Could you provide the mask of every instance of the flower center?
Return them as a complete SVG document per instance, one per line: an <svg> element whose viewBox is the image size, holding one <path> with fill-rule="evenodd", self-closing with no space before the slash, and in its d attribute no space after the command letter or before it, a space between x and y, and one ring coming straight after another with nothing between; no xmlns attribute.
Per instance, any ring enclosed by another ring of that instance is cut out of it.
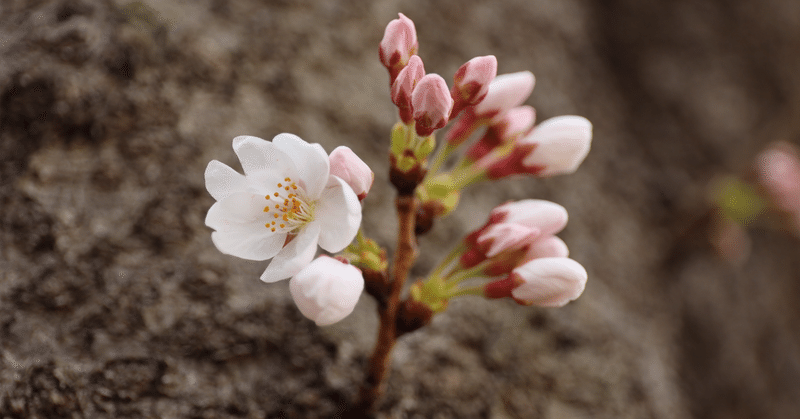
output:
<svg viewBox="0 0 800 419"><path fill-rule="evenodd" d="M279 230L291 232L301 227L313 219L314 211L314 205L306 202L299 194L304 192L287 176L282 183L277 183L277 191L264 197L270 202L264 209L264 212L271 214L272 219L264 225L273 232Z"/></svg>

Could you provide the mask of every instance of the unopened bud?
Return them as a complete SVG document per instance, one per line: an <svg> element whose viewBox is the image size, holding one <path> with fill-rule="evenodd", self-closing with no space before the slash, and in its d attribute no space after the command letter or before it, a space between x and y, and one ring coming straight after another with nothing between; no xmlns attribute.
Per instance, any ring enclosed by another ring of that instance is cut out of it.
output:
<svg viewBox="0 0 800 419"><path fill-rule="evenodd" d="M374 180L374 174L367 164L362 160L349 148L345 146L339 146L331 152L329 156L330 168L330 174L337 176L347 183L353 190L361 201L364 199L368 193Z"/></svg>
<svg viewBox="0 0 800 419"><path fill-rule="evenodd" d="M575 171L585 158L590 149L592 136L592 123L585 118L578 116L562 116L549 119L536 126L529 136L519 142L534 145L533 151L525 157L522 163L527 168L541 168L537 175L542 176L548 176L571 173Z"/></svg>
<svg viewBox="0 0 800 419"><path fill-rule="evenodd" d="M497 68L497 60L493 55L485 56L475 57L460 67L456 72L454 76L454 85L451 91L451 95L454 100L454 106L451 114L451 118L458 114L464 107L475 105L484 99L488 92L489 86L492 81L496 76Z"/></svg>
<svg viewBox="0 0 800 419"><path fill-rule="evenodd" d="M588 276L586 270L577 262L568 258L555 257L535 259L514 269L510 278L520 284L512 290L512 296L517 302L527 305L535 305L543 307L560 307L580 296L584 289Z"/></svg>
<svg viewBox="0 0 800 419"><path fill-rule="evenodd" d="M295 275L290 281L290 292L301 313L321 326L332 324L341 320L352 312L364 288L364 280L360 271L353 266L327 256L320 256Z"/></svg>
<svg viewBox="0 0 800 419"><path fill-rule="evenodd" d="M414 23L407 17L399 12L399 18L391 21L387 26L382 40L380 44L379 51L380 60L390 73L390 85L393 83L401 69L405 67L412 55L416 54L418 47L418 42Z"/></svg>
<svg viewBox="0 0 800 419"><path fill-rule="evenodd" d="M412 96L412 101L414 112L414 119L416 122L416 131L419 137L426 137L432 134L434 130L444 127L447 124L449 115L453 105L453 100L450 95L446 82L442 77L436 74L428 74L419 81L414 89Z"/></svg>
<svg viewBox="0 0 800 419"><path fill-rule="evenodd" d="M489 85L488 93L482 101L475 106L475 113L482 118L492 118L522 104L530 95L533 89L535 82L534 75L528 71L514 73L501 75L496 77Z"/></svg>
<svg viewBox="0 0 800 419"><path fill-rule="evenodd" d="M407 65L400 71L392 86L391 93L392 102L398 107L400 118L405 124L409 124L413 119L412 94L416 85L425 75L424 65L420 57L414 54L409 60Z"/></svg>

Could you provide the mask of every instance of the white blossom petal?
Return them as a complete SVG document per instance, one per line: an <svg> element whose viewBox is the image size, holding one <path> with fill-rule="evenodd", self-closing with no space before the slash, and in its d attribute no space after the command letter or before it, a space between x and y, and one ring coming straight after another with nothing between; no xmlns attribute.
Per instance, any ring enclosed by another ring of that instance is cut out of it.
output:
<svg viewBox="0 0 800 419"><path fill-rule="evenodd" d="M213 242L220 252L248 260L261 261L269 259L273 257L280 251L286 236L285 234L267 234L261 235L245 234L241 234L237 232L212 232L212 239Z"/></svg>
<svg viewBox="0 0 800 419"><path fill-rule="evenodd" d="M244 191L247 189L247 181L245 177L230 167L216 160L212 160L208 165L205 172L205 182L207 190L216 201L220 201L224 199L232 193Z"/></svg>
<svg viewBox="0 0 800 419"><path fill-rule="evenodd" d="M309 199L316 200L320 195L329 176L329 166L328 155L320 144L310 144L293 134L283 133L274 137L272 143L292 159L297 170L300 182L302 186L305 190Z"/></svg>
<svg viewBox="0 0 800 419"><path fill-rule="evenodd" d="M343 319L352 312L359 299L364 287L364 280L362 274L357 268L326 256L321 256L305 267L290 280L290 291L294 300L302 314L315 322L319 326L330 325Z"/></svg>
<svg viewBox="0 0 800 419"><path fill-rule="evenodd" d="M233 148L239 159L244 171L248 178L256 173L264 171L281 174L288 173L295 174L295 162L283 151L278 148L275 144L254 136L239 136L233 139Z"/></svg>
<svg viewBox="0 0 800 419"><path fill-rule="evenodd" d="M206 225L218 231L229 231L233 228L243 225L247 227L253 227L259 225L263 226L268 219L263 210L268 203L265 197L253 194L249 192L237 192L216 203L210 208L205 221Z"/></svg>
<svg viewBox="0 0 800 419"><path fill-rule="evenodd" d="M318 222L311 222L290 242L277 253L259 279L265 282L274 282L294 276L311 262L315 255L320 232L320 226Z"/></svg>
<svg viewBox="0 0 800 419"><path fill-rule="evenodd" d="M247 192L237 192L216 203L210 208L205 221L206 225L216 230L212 235L212 240L220 252L249 260L266 260L276 255L282 246L286 235L273 233L265 227L266 217L263 211L265 199Z"/></svg>
<svg viewBox="0 0 800 419"><path fill-rule="evenodd" d="M555 257L535 259L523 265L516 268L512 271L512 277L524 282L512 290L512 296L527 303L544 307L560 307L577 298L584 290L588 275L584 268L577 262L568 258Z"/></svg>
<svg viewBox="0 0 800 419"><path fill-rule="evenodd" d="M362 218L362 210L358 198L348 184L336 176L330 176L328 183L321 195L315 213L321 227L319 245L328 252L335 253L340 251L349 245L355 237L360 226Z"/></svg>

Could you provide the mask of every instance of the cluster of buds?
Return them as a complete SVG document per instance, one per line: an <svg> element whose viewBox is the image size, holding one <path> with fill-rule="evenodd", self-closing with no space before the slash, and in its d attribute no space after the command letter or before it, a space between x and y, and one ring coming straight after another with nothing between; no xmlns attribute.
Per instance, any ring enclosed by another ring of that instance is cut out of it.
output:
<svg viewBox="0 0 800 419"><path fill-rule="evenodd" d="M387 27L379 48L381 61L389 72L392 102L397 106L400 121L393 130L391 152L393 167L393 182L407 191L414 189L422 204L420 233L430 228L433 218L444 216L456 207L462 189L477 182L525 174L545 177L574 172L587 155L591 144L592 126L587 119L577 116L554 117L535 127L535 109L523 104L534 90L535 78L531 72L525 71L497 76L497 59L491 55L472 58L460 67L453 76L453 85L449 90L444 78L435 74L426 74L422 58L418 55L419 45L413 22L401 13L398 19L391 21ZM451 172L438 172L449 157L477 132L483 133L465 152L456 166ZM454 121L444 135L444 142L430 168L427 158L437 148L433 133L450 122ZM420 188L415 187L425 179Z"/></svg>
<svg viewBox="0 0 800 419"><path fill-rule="evenodd" d="M403 195L414 192L420 203L416 219L416 234L423 234L432 227L434 219L448 214L457 206L462 189L480 181L496 180L514 175L531 175L545 177L574 172L587 155L591 144L592 126L587 119L577 116L557 116L535 125L536 111L524 103L533 92L535 76L527 71L497 76L497 59L491 55L472 58L456 71L449 89L444 79L436 74L426 74L413 22L401 14L389 24L380 45L380 59L389 72L392 101L397 107L400 120L392 132L392 180ZM563 207L546 201L526 200L506 204L495 209L486 225L468 235L426 282L419 281L411 287L412 300L425 303L434 313L443 310L451 297L462 295L482 295L488 298L512 297L519 303L559 307L582 293L587 274L580 264L568 258L567 246L555 234L566 226L567 214ZM459 162L449 171L441 171L449 157L478 133L477 137L461 155ZM444 127L452 120L430 168L427 159L436 148L435 131ZM479 286L463 287L463 281L477 278L486 280Z"/></svg>
<svg viewBox="0 0 800 419"><path fill-rule="evenodd" d="M568 258L569 252L565 243L555 235L565 227L568 219L566 210L560 205L547 201L531 199L503 204L492 211L488 220L483 226L467 235L462 242L435 272L428 281L415 284L417 294L431 306L443 310L450 298L463 295L480 295L491 299L508 297L520 304L550 307L559 307L576 298L583 292L587 278L586 270L577 262ZM479 280L478 284L470 283Z"/></svg>

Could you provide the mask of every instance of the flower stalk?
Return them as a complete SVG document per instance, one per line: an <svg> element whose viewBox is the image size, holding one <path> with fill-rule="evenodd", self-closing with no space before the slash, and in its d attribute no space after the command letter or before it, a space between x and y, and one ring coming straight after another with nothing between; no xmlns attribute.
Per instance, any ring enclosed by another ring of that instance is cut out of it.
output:
<svg viewBox="0 0 800 419"><path fill-rule="evenodd" d="M391 271L391 281L389 287L389 294L384 304L379 304L379 328L378 335L374 350L369 362L365 379L359 393L356 410L367 414L373 411L385 388L385 379L391 365L391 354L398 337L397 325L398 313L400 306L399 298L409 272L417 256L416 236L414 232L417 203L417 198L413 195L401 195L396 198L399 228L397 249L395 254Z"/></svg>

